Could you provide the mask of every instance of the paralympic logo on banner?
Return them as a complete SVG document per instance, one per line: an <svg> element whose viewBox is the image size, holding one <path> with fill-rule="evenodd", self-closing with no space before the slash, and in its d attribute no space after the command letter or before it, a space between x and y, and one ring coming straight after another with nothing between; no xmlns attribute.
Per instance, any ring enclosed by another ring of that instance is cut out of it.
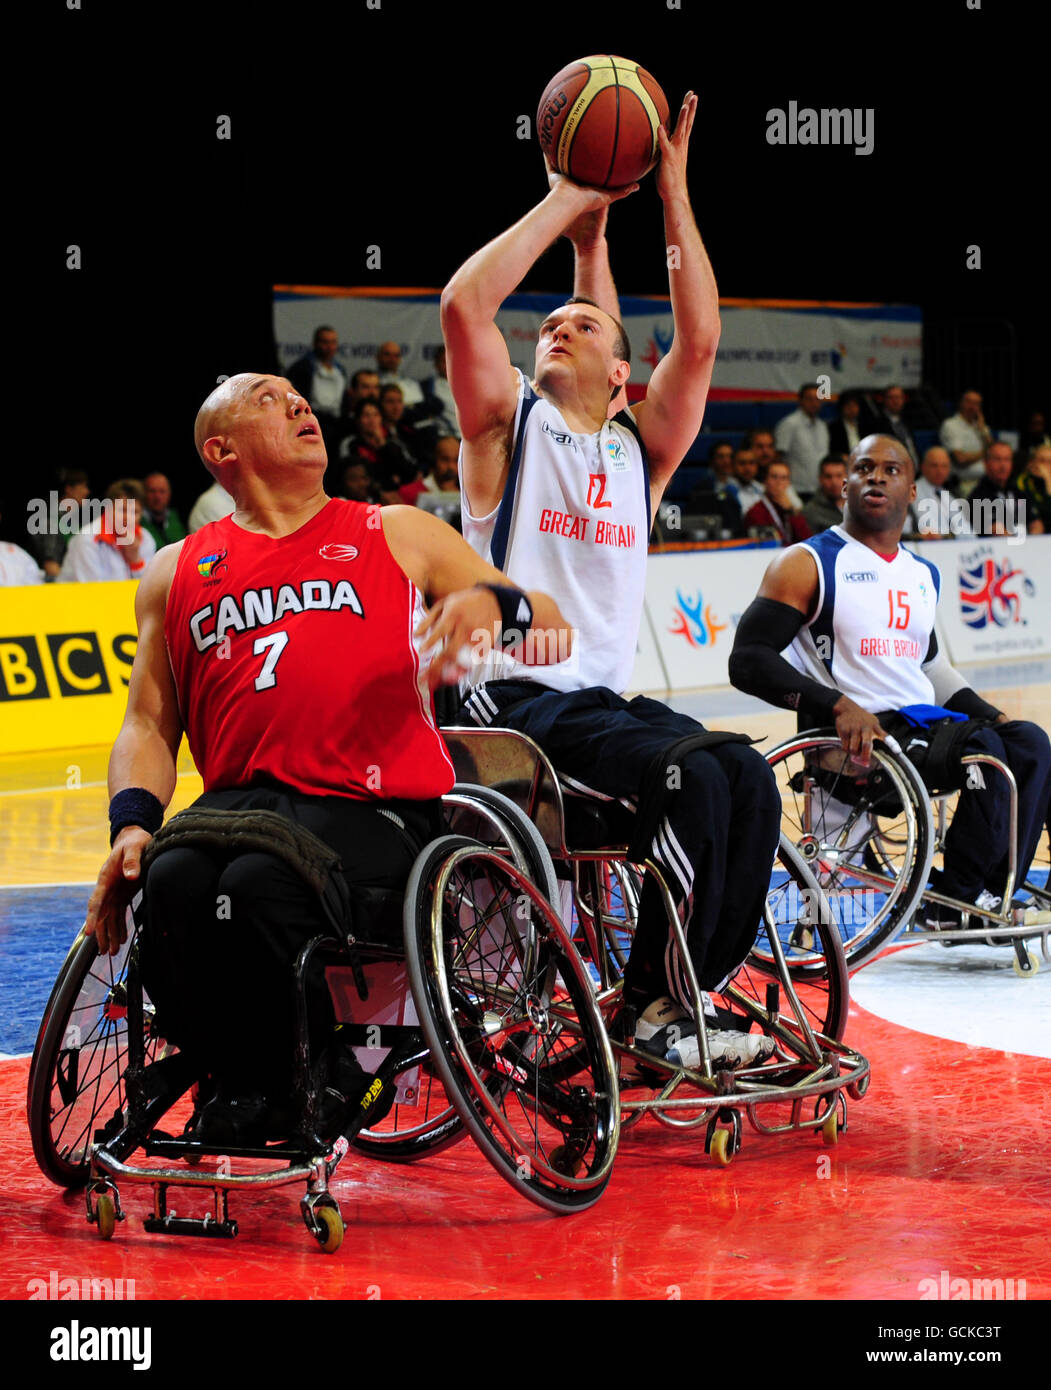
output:
<svg viewBox="0 0 1051 1390"><path fill-rule="evenodd" d="M980 551L961 558L959 573L959 597L961 618L965 625L979 631L992 624L1001 628L1026 621L1022 615L1022 596L1034 597L1037 586L1018 568L1013 568L1011 559L1007 557L998 562L991 554L972 562L982 555Z"/></svg>
<svg viewBox="0 0 1051 1390"><path fill-rule="evenodd" d="M683 635L691 647L715 645L718 633L726 630L729 625L717 623L711 612L711 604L703 604L703 595L699 590L695 601L688 600L677 588L678 605L674 610L675 626L669 629L672 635Z"/></svg>

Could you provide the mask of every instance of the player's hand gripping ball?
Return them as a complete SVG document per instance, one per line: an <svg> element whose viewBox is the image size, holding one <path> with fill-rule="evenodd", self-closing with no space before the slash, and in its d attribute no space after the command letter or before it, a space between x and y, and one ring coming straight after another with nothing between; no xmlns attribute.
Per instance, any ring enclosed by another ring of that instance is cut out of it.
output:
<svg viewBox="0 0 1051 1390"><path fill-rule="evenodd" d="M553 167L572 181L590 187L619 188L636 182L657 163L660 153L657 129L659 124L668 125L669 107L661 87L647 71L630 60L609 55L590 56L566 65L549 83L540 101L537 116L537 129L541 147Z"/></svg>

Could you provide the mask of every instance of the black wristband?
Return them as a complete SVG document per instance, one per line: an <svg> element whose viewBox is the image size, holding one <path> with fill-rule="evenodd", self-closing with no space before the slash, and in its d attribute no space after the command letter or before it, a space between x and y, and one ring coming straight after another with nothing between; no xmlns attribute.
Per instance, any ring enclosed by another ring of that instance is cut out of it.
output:
<svg viewBox="0 0 1051 1390"><path fill-rule="evenodd" d="M526 594L513 586L492 584L481 584L476 586L487 589L495 595L499 604L501 617L501 631L500 644L505 647L516 645L523 640L526 631L532 626L533 618L532 606Z"/></svg>
<svg viewBox="0 0 1051 1390"><path fill-rule="evenodd" d="M138 825L152 835L160 828L163 822L164 808L158 798L144 788L130 788L118 792L111 800L109 810L111 848L120 831L128 825Z"/></svg>

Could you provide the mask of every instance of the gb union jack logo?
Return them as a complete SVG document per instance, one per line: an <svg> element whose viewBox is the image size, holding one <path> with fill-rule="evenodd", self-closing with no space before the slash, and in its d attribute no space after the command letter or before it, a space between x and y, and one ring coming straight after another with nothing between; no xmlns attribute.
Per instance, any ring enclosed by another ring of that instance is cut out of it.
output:
<svg viewBox="0 0 1051 1390"><path fill-rule="evenodd" d="M1036 586L1018 569L1013 569L1008 558L999 563L990 556L972 567L961 567L959 575L959 598L962 621L968 626L980 631L991 623L1001 628L1023 621L1021 614L1022 594L1033 597Z"/></svg>

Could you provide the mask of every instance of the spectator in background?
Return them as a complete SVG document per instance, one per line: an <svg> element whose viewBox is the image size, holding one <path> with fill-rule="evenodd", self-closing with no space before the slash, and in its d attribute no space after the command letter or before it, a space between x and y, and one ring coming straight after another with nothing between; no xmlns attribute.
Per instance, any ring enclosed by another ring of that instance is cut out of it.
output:
<svg viewBox="0 0 1051 1390"><path fill-rule="evenodd" d="M907 401L906 393L900 386L892 385L886 388L883 394L883 413L872 432L885 434L898 439L906 448L913 462L914 470L919 469L919 455L911 432L905 422L903 414Z"/></svg>
<svg viewBox="0 0 1051 1390"><path fill-rule="evenodd" d="M821 460L830 452L829 432L825 422L818 418L821 404L816 383L805 383L798 392L799 405L796 410L778 422L774 434L776 447L785 457L789 465L792 484L799 496L805 501L816 491Z"/></svg>
<svg viewBox="0 0 1051 1390"><path fill-rule="evenodd" d="M163 473L154 472L144 478L145 506L142 518L142 525L152 536L158 549L167 544L183 539L187 532L182 520L170 505L171 491L169 480Z"/></svg>
<svg viewBox="0 0 1051 1390"><path fill-rule="evenodd" d="M460 440L452 435L438 437L435 445L433 469L423 480L423 487L415 499L415 505L436 514L456 529L461 530L461 498L458 467Z"/></svg>
<svg viewBox="0 0 1051 1390"><path fill-rule="evenodd" d="M991 442L986 448L984 458L984 474L968 496L972 529L975 535L1001 535L1025 532L1026 507L1020 506L1025 497L1011 481L1013 469L1013 456L1011 447L1006 443ZM975 507L978 502L997 503L996 507Z"/></svg>
<svg viewBox="0 0 1051 1390"><path fill-rule="evenodd" d="M460 438L459 422L452 391L447 378L445 346L441 346L436 352L434 358L435 374L421 382L424 399L423 406L418 412L415 424L420 428L426 427L437 432L437 436Z"/></svg>
<svg viewBox="0 0 1051 1390"><path fill-rule="evenodd" d="M802 515L813 534L817 534L843 521L843 488L847 470L846 461L842 455L831 454L822 461L819 474L819 490L803 509Z"/></svg>
<svg viewBox="0 0 1051 1390"><path fill-rule="evenodd" d="M755 450L743 447L733 454L733 480L735 485L737 500L741 510L742 516L761 500L763 495L763 485L758 479L759 465Z"/></svg>
<svg viewBox="0 0 1051 1390"><path fill-rule="evenodd" d="M399 371L402 354L399 344L391 340L381 344L377 351L377 357L380 385L395 384L401 387L405 406L411 410L423 403L423 392L419 382L411 378L400 376Z"/></svg>
<svg viewBox="0 0 1051 1390"><path fill-rule="evenodd" d="M1029 534L1051 534L1051 443L1038 446L1031 451L1026 470L1015 479L1015 486L1027 503L1027 519Z"/></svg>
<svg viewBox="0 0 1051 1390"><path fill-rule="evenodd" d="M389 446L398 448L414 468L419 468L422 461L419 455L420 441L413 426L406 416L404 399L401 387L393 383L381 386L379 403Z"/></svg>
<svg viewBox="0 0 1051 1390"><path fill-rule="evenodd" d="M233 498L223 487L217 480L198 497L189 515L187 526L188 532L192 533L208 522L217 521L230 514L235 510L235 503Z"/></svg>
<svg viewBox="0 0 1051 1390"><path fill-rule="evenodd" d="M768 467L763 498L744 517L744 525L747 530L773 529L785 547L797 541L808 539L813 533L801 513L793 508L788 497L791 476L788 462L775 461Z"/></svg>
<svg viewBox="0 0 1051 1390"><path fill-rule="evenodd" d="M828 426L830 447L828 452L833 455L849 455L858 444L863 436L859 427L859 418L861 407L860 393L855 390L846 390L840 394L838 402L838 418Z"/></svg>
<svg viewBox="0 0 1051 1390"><path fill-rule="evenodd" d="M949 451L957 479L961 481L973 481L983 477L985 449L993 442L992 433L985 421L982 411L982 397L978 391L968 390L960 396L957 414L943 421L939 431L940 442Z"/></svg>
<svg viewBox="0 0 1051 1390"><path fill-rule="evenodd" d="M344 400L343 412L345 416L353 418L359 401L367 399L379 402L380 386L379 376L375 369L357 369L351 378L349 387Z"/></svg>
<svg viewBox="0 0 1051 1390"><path fill-rule="evenodd" d="M345 458L362 458L373 472L379 466L381 453L388 439L379 403L367 397L360 399L354 409L352 433L345 438L340 446L340 455Z"/></svg>
<svg viewBox="0 0 1051 1390"><path fill-rule="evenodd" d="M153 538L140 524L146 495L138 479L122 479L111 483L103 500L116 505L104 508L98 520L72 537L57 582L93 582L141 579L157 548Z"/></svg>
<svg viewBox="0 0 1051 1390"><path fill-rule="evenodd" d="M705 466L705 472L701 474L696 490L711 491L726 487L734 481L733 461L734 457L733 447L729 442L722 441L714 443L709 451Z"/></svg>
<svg viewBox="0 0 1051 1390"><path fill-rule="evenodd" d="M342 496L350 500L366 504L379 502L379 497L367 464L363 458L352 458L346 465L343 471L343 483Z"/></svg>
<svg viewBox="0 0 1051 1390"><path fill-rule="evenodd" d="M339 418L348 386L346 375L336 359L339 346L338 335L332 326L323 326L316 329L313 340L313 351L293 364L286 376L297 392L309 401L314 414L319 417L323 425Z"/></svg>
<svg viewBox="0 0 1051 1390"><path fill-rule="evenodd" d="M706 471L690 494L685 507L686 513L695 516L719 516L719 530L736 536L741 534L742 511L737 496L737 485L734 473L734 451L729 443L721 441L711 446Z"/></svg>
<svg viewBox="0 0 1051 1390"><path fill-rule="evenodd" d="M57 579L72 534L79 528L73 518L67 516L63 529L30 536L30 546L36 560L44 571L46 581L50 582ZM57 476L59 503L68 498L76 502L78 509L90 497L90 486L87 472L77 469L60 469Z"/></svg>
<svg viewBox="0 0 1051 1390"><path fill-rule="evenodd" d="M969 527L965 527L961 513L953 526L952 502L956 496L950 486L951 460L947 450L935 444L924 453L920 475L916 481L916 497L909 507L906 525L907 532L929 539L949 538L962 534L969 534Z"/></svg>
<svg viewBox="0 0 1051 1390"><path fill-rule="evenodd" d="M24 549L13 543L0 540L0 587L16 587L43 583L44 577L34 558Z"/></svg>

